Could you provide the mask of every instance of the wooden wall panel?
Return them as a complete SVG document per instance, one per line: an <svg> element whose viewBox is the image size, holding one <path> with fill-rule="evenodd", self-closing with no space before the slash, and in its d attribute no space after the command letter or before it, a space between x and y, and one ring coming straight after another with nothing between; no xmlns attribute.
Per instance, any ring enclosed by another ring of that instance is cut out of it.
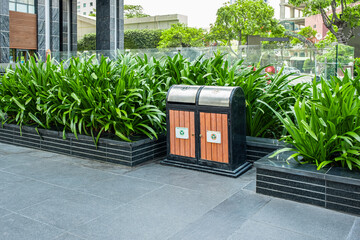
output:
<svg viewBox="0 0 360 240"><path fill-rule="evenodd" d="M228 139L228 133L227 114L223 114L209 113L200 112L200 134L201 132L200 144L201 148L200 153L201 154L200 158L206 160L225 163L229 162L228 156L229 158L228 150L229 152ZM217 131L221 132L221 143L211 143L207 142L207 131Z"/></svg>
<svg viewBox="0 0 360 240"><path fill-rule="evenodd" d="M169 110L170 136L170 154L195 158L195 117L194 112L186 111ZM183 127L189 129L189 139L182 139L176 138L176 130L175 132L176 127Z"/></svg>
<svg viewBox="0 0 360 240"><path fill-rule="evenodd" d="M37 50L37 14L32 14L10 11L9 12L10 37L10 48L22 49L26 49Z"/></svg>

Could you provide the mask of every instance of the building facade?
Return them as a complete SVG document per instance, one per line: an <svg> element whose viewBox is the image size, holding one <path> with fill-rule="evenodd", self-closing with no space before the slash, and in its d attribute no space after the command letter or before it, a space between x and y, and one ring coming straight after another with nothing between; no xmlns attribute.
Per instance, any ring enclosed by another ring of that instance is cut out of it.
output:
<svg viewBox="0 0 360 240"><path fill-rule="evenodd" d="M77 20L76 1L68 0L0 0L0 63L6 63L25 60L31 56L36 55L44 58L47 50L49 49L53 52L64 51L77 51Z"/></svg>
<svg viewBox="0 0 360 240"><path fill-rule="evenodd" d="M95 13L96 5L96 0L78 0L77 3L77 12L79 15L88 16L91 14Z"/></svg>

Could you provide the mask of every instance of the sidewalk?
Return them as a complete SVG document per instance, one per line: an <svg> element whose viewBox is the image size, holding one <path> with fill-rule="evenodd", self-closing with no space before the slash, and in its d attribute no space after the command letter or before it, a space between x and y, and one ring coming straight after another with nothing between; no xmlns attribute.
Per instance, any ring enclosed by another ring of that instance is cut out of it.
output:
<svg viewBox="0 0 360 240"><path fill-rule="evenodd" d="M3 144L0 144L0 239L13 240L51 239L64 240L97 239L101 240L114 239L190 239L194 240L211 239L219 240L224 239L289 239L293 240L314 239L354 240L360 237L360 219L354 216L312 206L255 194L255 170L253 169L236 179L162 165L155 162L134 168L93 161Z"/></svg>

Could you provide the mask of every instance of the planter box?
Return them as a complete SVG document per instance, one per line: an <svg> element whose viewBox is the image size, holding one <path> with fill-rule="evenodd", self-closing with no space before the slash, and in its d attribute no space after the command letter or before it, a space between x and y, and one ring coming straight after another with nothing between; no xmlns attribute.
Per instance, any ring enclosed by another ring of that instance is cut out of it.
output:
<svg viewBox="0 0 360 240"><path fill-rule="evenodd" d="M252 162L254 162L274 151L285 146L283 142L279 142L279 141L275 139L271 139L247 136L246 139L246 147L247 161Z"/></svg>
<svg viewBox="0 0 360 240"><path fill-rule="evenodd" d="M77 140L73 134L66 134L66 139L63 139L62 132L50 130L39 129L40 136L36 131L34 127L22 126L22 133L20 136L20 128L18 125L6 124L0 130L0 142L5 143L53 152L85 158L122 164L129 166L133 166L166 155L166 136L159 136L159 140L144 139L132 143L101 138L96 149L92 137L83 135L79 135Z"/></svg>
<svg viewBox="0 0 360 240"><path fill-rule="evenodd" d="M349 213L360 216L360 171L352 171L337 167L331 167L317 171L315 165L306 164L302 165L291 159L288 164L285 160L293 153L282 153L271 159L266 156L254 163L256 170L256 192L259 193L276 197L314 205L334 210Z"/></svg>

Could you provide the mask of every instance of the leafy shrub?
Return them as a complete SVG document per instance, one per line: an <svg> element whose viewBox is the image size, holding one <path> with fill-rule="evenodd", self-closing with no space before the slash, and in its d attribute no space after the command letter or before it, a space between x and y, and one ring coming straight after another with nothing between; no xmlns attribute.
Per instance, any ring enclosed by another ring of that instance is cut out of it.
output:
<svg viewBox="0 0 360 240"><path fill-rule="evenodd" d="M84 36L84 37L78 41L77 45L78 51L92 50L96 50L96 33L90 33L85 35Z"/></svg>
<svg viewBox="0 0 360 240"><path fill-rule="evenodd" d="M161 39L160 39L162 32L162 30L141 29L134 29L132 30L125 30L124 35L124 48L127 49L136 49L153 48L157 48Z"/></svg>
<svg viewBox="0 0 360 240"><path fill-rule="evenodd" d="M116 136L126 141L130 141L139 135L145 135L151 138L164 130L165 115L159 107L158 101L163 101L166 94L165 87L162 82L156 82L152 79L142 78L133 63L136 59L123 55L116 63L103 58L99 61L93 58L85 59L71 59L67 70L62 63L58 65L50 61L37 63L32 59L21 67L7 72L2 79L0 90L1 101L0 106L3 118L7 115L7 122L14 122L20 125L36 125L48 129L58 129L73 132L77 137L77 133L91 135L97 140L103 132L110 136Z"/></svg>
<svg viewBox="0 0 360 240"><path fill-rule="evenodd" d="M313 95L308 99L302 98L298 98L294 106L290 112L283 112L284 116L280 115L277 111L270 107L288 131L289 135L284 137L285 142L291 144L294 148L285 148L275 153L277 154L283 151L297 151L291 157L297 158L298 156L302 156L305 163L309 163L316 164L319 169L329 165L346 167L351 170L355 168L360 169L360 162L359 158L360 152L360 104L359 93L356 86L358 84L347 75L342 79L335 77L329 82L321 81L320 88L315 81L313 84Z"/></svg>

